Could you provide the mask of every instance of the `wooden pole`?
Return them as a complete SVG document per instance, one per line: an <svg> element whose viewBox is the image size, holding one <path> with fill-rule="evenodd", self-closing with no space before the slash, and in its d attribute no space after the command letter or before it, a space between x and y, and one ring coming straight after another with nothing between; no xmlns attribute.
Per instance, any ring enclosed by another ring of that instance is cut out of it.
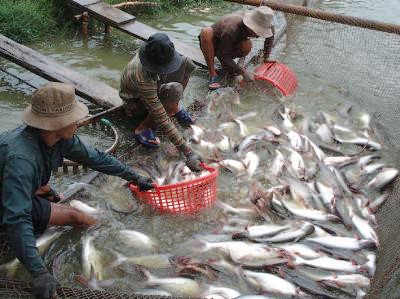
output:
<svg viewBox="0 0 400 299"><path fill-rule="evenodd" d="M88 35L89 16L88 12L86 11L82 13L82 33L84 38L87 39Z"/></svg>
<svg viewBox="0 0 400 299"><path fill-rule="evenodd" d="M349 16L342 15L322 10L308 8L300 5L296 5L283 3L279 1L273 0L226 0L224 1L248 5L257 6L265 5L269 7L274 10L292 14L301 15L307 17L311 17L317 19L339 23L363 28L376 30L389 33L400 34L400 25L383 22L374 21L372 20Z"/></svg>

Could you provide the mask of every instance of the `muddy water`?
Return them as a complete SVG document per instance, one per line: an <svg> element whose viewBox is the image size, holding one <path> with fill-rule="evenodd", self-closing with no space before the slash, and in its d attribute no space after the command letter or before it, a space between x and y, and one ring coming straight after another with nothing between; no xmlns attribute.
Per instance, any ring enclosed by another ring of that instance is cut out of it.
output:
<svg viewBox="0 0 400 299"><path fill-rule="evenodd" d="M138 211L128 216L118 214L107 209L106 202L110 202L123 206L133 199L128 191L120 186L124 183L120 179L108 177L87 188L79 197L89 204L103 210L101 218L102 226L90 232L96 236L95 245L105 254L105 263L111 259L110 249L118 250L128 255L135 254L128 248L123 248L114 238L115 232L121 229L137 229L152 236L159 241L161 252L176 252L180 245L195 233L217 231L220 226L219 221L221 216L216 207L198 215L182 217L154 214L148 207L140 206ZM40 52L53 58L65 65L89 76L106 82L112 86L118 88L120 72L131 57L130 51L139 45L126 35L113 31L112 38L107 37L100 33L95 33L86 43L78 36L63 40L52 40L29 45ZM352 101L345 92L338 87L318 79L313 78L300 86L295 98L286 100L292 101L296 111L305 116L314 116L320 110L331 114L335 113L336 106L344 100ZM53 269L56 276L64 286L76 286L73 276L80 272L81 237L87 232L73 231L66 234L58 241L54 245L46 256L46 261ZM28 105L33 88L7 75L0 74L0 131L5 131L20 124L19 117L22 110ZM229 6L211 13L196 13L161 18L155 21L148 20L148 24L164 30L183 41L193 44L197 44L197 36L202 26L210 24L220 15L234 8ZM268 123L274 108L283 100L273 94L263 94L252 89L241 92L240 103L228 103L226 109L238 116L248 112L257 111L258 117L245 121L253 133ZM374 17L381 20L396 22L396 14L391 14L397 7L396 0L392 0L393 10L378 5L379 1L328 1L317 4L324 8L337 10L341 12L351 12L360 16ZM248 185L237 181L231 173L223 172L219 179L219 198L236 205L247 196ZM206 97L207 75L203 70L197 70L191 79L186 94L185 103ZM111 145L112 140L105 137L104 133L91 129L79 133L88 143L103 149ZM42 84L43 80L9 63L2 62L2 67L24 79L34 86ZM61 191L81 176L65 177L59 175L52 180ZM221 120L214 114L201 117L199 123L207 126L211 129L217 127ZM137 160L156 157L158 153L138 150L132 163ZM360 110L356 106L352 113L355 123ZM131 283L122 283L124 291L135 287ZM262 176L261 170L258 179L268 183L268 179ZM260 168L269 166L267 158ZM114 277L115 273L108 271L109 277ZM298 80L302 81L301 73ZM27 277L21 272L21 277Z"/></svg>

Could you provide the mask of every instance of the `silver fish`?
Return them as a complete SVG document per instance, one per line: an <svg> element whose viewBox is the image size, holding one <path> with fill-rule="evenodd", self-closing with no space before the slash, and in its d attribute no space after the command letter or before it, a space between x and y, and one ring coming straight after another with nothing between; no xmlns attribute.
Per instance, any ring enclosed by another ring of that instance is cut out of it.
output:
<svg viewBox="0 0 400 299"><path fill-rule="evenodd" d="M92 270L97 279L101 281L104 279L104 274L103 259L102 255L95 247L93 243L94 237L90 235L86 235L82 241L82 255L81 259L82 263L82 273L85 278L90 279Z"/></svg>
<svg viewBox="0 0 400 299"><path fill-rule="evenodd" d="M291 150L291 154L290 154L289 158L291 165L292 170L293 170L295 175L300 179L303 179L305 174L305 164L303 159L301 155L295 151L293 150Z"/></svg>
<svg viewBox="0 0 400 299"><path fill-rule="evenodd" d="M329 143L333 143L334 141L334 135L330 127L326 124L321 124L316 131L316 133L323 142Z"/></svg>
<svg viewBox="0 0 400 299"><path fill-rule="evenodd" d="M374 241L370 240L359 240L354 238L344 237L339 237L334 236L330 237L323 237L311 238L307 238L304 240L308 241L322 245L327 247L341 249L351 250L355 251L360 250L366 248L374 248L376 244L375 243Z"/></svg>
<svg viewBox="0 0 400 299"><path fill-rule="evenodd" d="M216 204L217 206L225 212L228 212L234 214L239 215L242 217L255 217L259 216L258 212L253 208L247 208L249 207L241 208L236 208L229 205L221 201L217 201Z"/></svg>
<svg viewBox="0 0 400 299"><path fill-rule="evenodd" d="M257 238L251 239L258 242L269 243L280 243L287 242L291 241L296 242L309 235L313 233L315 229L313 224L309 223L304 223L301 227L288 231L286 231L277 235L273 237L267 238Z"/></svg>
<svg viewBox="0 0 400 299"><path fill-rule="evenodd" d="M234 233L232 237L238 238L243 237L257 238L260 237L271 236L281 232L290 228L289 226L278 225L270 224L263 224L265 225L260 225L246 226L244 230L239 232Z"/></svg>
<svg viewBox="0 0 400 299"><path fill-rule="evenodd" d="M110 267L116 267L122 264L125 265L129 264L132 265L136 265L143 266L147 268L152 268L161 269L170 268L173 264L174 257L169 254L159 254L153 255L135 256L127 257L113 250L114 255L116 255L116 260L112 263Z"/></svg>
<svg viewBox="0 0 400 299"><path fill-rule="evenodd" d="M336 222L340 220L337 216L330 214L328 214L318 210L314 210L303 208L292 203L287 202L283 202L284 206L289 210L289 212L298 217L309 220L324 221L332 221Z"/></svg>
<svg viewBox="0 0 400 299"><path fill-rule="evenodd" d="M360 174L362 175L366 175L371 174L385 167L387 165L384 163L373 163L375 164L370 164L362 167Z"/></svg>
<svg viewBox="0 0 400 299"><path fill-rule="evenodd" d="M336 275L326 276L319 281L323 282L334 283L334 284L342 286L344 285L348 285L362 287L366 287L370 285L370 281L369 278L359 274L351 274L347 275Z"/></svg>
<svg viewBox="0 0 400 299"><path fill-rule="evenodd" d="M233 119L233 121L237 123L239 127L240 134L243 138L244 137L248 135L248 129L246 125L240 120L236 118L237 119Z"/></svg>
<svg viewBox="0 0 400 299"><path fill-rule="evenodd" d="M249 283L254 286L258 289L267 292L271 293L275 293L293 296L300 296L305 294L298 289L295 285L277 276L268 273L260 272L255 272L246 270L244 271L240 271L241 276Z"/></svg>
<svg viewBox="0 0 400 299"><path fill-rule="evenodd" d="M282 134L281 130L280 130L274 126L270 125L268 125L264 127L264 128L276 136L280 136Z"/></svg>
<svg viewBox="0 0 400 299"><path fill-rule="evenodd" d="M378 143L368 139L360 137L355 137L347 139L343 139L337 136L335 138L338 142L346 144L354 144L363 146L367 146L369 148L376 150L380 150L382 149L382 145Z"/></svg>
<svg viewBox="0 0 400 299"><path fill-rule="evenodd" d="M296 132L292 130L290 130L287 134L286 132L287 138L288 136L292 148L296 151L300 152L304 151L305 143L301 135Z"/></svg>
<svg viewBox="0 0 400 299"><path fill-rule="evenodd" d="M352 222L354 226L359 232L363 238L367 240L371 240L375 241L378 246L379 244L378 238L374 230L369 224L367 221L358 216L359 215L354 214L352 217Z"/></svg>
<svg viewBox="0 0 400 299"><path fill-rule="evenodd" d="M293 244L287 244L279 245L279 247L291 253L291 254L299 256L306 259L313 259L318 258L325 255L325 254L319 251L315 251L314 249L304 244L299 243L295 243Z"/></svg>
<svg viewBox="0 0 400 299"><path fill-rule="evenodd" d="M380 157L380 156L373 154L365 156L359 158L359 160L357 164L359 166L363 167L370 163L371 161L375 159L379 159Z"/></svg>
<svg viewBox="0 0 400 299"><path fill-rule="evenodd" d="M241 294L240 292L236 290L231 288L208 285L207 287L206 285L206 290L201 294L201 298L208 298L212 299L217 297L215 296L219 296L225 299L236 298L242 295Z"/></svg>
<svg viewBox="0 0 400 299"><path fill-rule="evenodd" d="M324 269L334 271L342 271L354 273L358 271L363 268L363 267L359 265L355 265L351 262L340 260L325 256L314 259L306 260L299 257L298 257L294 260L294 264L297 265L306 265L312 267Z"/></svg>
<svg viewBox="0 0 400 299"><path fill-rule="evenodd" d="M250 180L257 169L260 161L260 159L256 153L252 151L248 152L247 151L245 158L242 160L246 167L247 172L249 177Z"/></svg>
<svg viewBox="0 0 400 299"><path fill-rule="evenodd" d="M153 275L148 271L142 268L141 270L147 279L146 286L158 286L162 289L170 293L174 296L183 297L198 297L201 291L199 284L195 281L191 279L178 277L176 278L160 278Z"/></svg>
<svg viewBox="0 0 400 299"><path fill-rule="evenodd" d="M226 159L219 162L220 165L226 168L232 172L236 174L240 174L246 171L246 165L242 162L244 161L240 161L232 159Z"/></svg>
<svg viewBox="0 0 400 299"><path fill-rule="evenodd" d="M368 183L368 186L375 189L381 189L390 183L397 177L399 172L397 169L393 168L386 168L381 171L377 176Z"/></svg>
<svg viewBox="0 0 400 299"><path fill-rule="evenodd" d="M358 159L357 157L341 156L332 156L324 159L323 162L328 166L333 166L342 167L351 164L356 163Z"/></svg>
<svg viewBox="0 0 400 299"><path fill-rule="evenodd" d="M71 200L70 202L70 206L71 206L86 214L94 216L100 213L100 210L97 209L89 206L81 201L77 200Z"/></svg>
<svg viewBox="0 0 400 299"><path fill-rule="evenodd" d="M271 170L272 170L272 174L277 177L281 175L285 161L284 157L280 151L276 149L275 154L276 154L274 160L273 159Z"/></svg>
<svg viewBox="0 0 400 299"><path fill-rule="evenodd" d="M369 210L374 213L376 213L386 200L388 198L388 194L386 193L373 200L368 206Z"/></svg>
<svg viewBox="0 0 400 299"><path fill-rule="evenodd" d="M121 230L117 232L117 234L118 238L124 243L129 246L136 249L140 250L144 252L153 252L153 253L157 252L159 247L158 242L157 242L147 235L138 231L130 230Z"/></svg>
<svg viewBox="0 0 400 299"><path fill-rule="evenodd" d="M196 142L197 143L199 142L201 138L204 134L204 129L198 126L194 125L190 125L191 129L192 129L193 133L190 139Z"/></svg>

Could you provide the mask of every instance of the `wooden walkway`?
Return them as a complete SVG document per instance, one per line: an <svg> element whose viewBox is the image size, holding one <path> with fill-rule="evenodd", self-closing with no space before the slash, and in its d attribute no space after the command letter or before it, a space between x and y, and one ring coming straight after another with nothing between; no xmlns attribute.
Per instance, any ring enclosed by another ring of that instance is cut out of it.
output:
<svg viewBox="0 0 400 299"><path fill-rule="evenodd" d="M0 34L0 56L1 56L42 77L50 81L62 82L70 84L74 86L78 95L87 100L105 108L121 106L123 103L119 96L118 91L104 83L88 77L78 72L72 70L61 65L55 61L27 47L17 43Z"/></svg>
<svg viewBox="0 0 400 299"><path fill-rule="evenodd" d="M147 40L149 36L157 32L161 32L161 31L146 25L137 21L135 17L109 5L104 3L100 0L68 0L70 4L82 11L86 11L103 22L116 28L136 38L143 40ZM174 44L177 51L181 54L191 58L193 62L202 67L207 67L201 50L197 47L193 47L179 41L170 36L170 37Z"/></svg>

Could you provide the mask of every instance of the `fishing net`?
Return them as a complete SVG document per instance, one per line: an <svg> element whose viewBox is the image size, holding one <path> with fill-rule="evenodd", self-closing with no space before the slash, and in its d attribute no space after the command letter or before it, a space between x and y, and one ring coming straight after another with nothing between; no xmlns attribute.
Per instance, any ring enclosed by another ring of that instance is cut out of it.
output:
<svg viewBox="0 0 400 299"><path fill-rule="evenodd" d="M400 106L398 102L400 94L400 60L398 56L400 52L400 35L324 21L312 18L277 12L275 19L276 33L278 43L274 50L272 58L276 58L289 65L298 74L302 74L311 81L316 78L322 79L344 90L353 100L370 113L383 135L386 144L396 148L400 148L400 130L397 129ZM400 179L394 185L391 194L377 214L378 226L377 231L380 242L377 261L377 267L369 295L370 298L400 298L400 253L398 249L400 242L400 223L398 216L400 209ZM64 289L59 295L64 298L144 298L149 296L140 296L120 294L115 294L85 289ZM4 279L0 279L0 298L30 298L27 283L15 282ZM249 64L262 48L262 41L255 41L252 54L245 62ZM0 243L0 257L5 255L7 246L2 236ZM204 107L202 102L188 110L199 114ZM300 0L285 1L301 5L305 2Z"/></svg>
<svg viewBox="0 0 400 299"><path fill-rule="evenodd" d="M400 145L400 130L398 130L398 118L400 107L399 101L400 93L400 61L398 55L400 48L400 35L319 20L312 18L287 14L282 19L282 13L278 13L276 19L279 28L288 29L281 41L279 51L275 51L273 57L288 64L296 73L307 73L309 80L316 78L325 80L334 86L342 88L355 102L368 111L374 121L387 145L398 149ZM378 252L376 273L369 294L369 298L400 298L400 256L398 248L400 244L400 223L398 219L400 208L400 179L394 185L393 190L383 207L377 213L378 226L377 231L380 242L380 247ZM255 44L253 55L257 55L262 47L262 42L258 40ZM398 155L396 150L394 160L398 161Z"/></svg>

